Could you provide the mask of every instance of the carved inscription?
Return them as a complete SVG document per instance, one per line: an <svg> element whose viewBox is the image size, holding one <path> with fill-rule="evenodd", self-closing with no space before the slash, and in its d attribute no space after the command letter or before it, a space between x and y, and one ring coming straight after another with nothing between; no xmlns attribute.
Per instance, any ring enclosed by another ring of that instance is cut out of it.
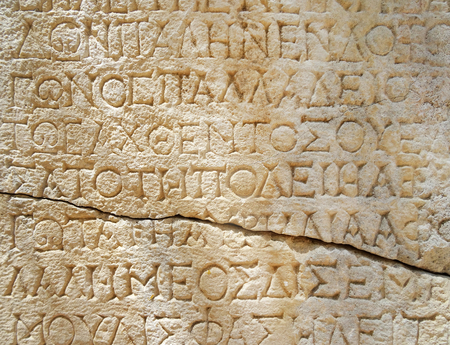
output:
<svg viewBox="0 0 450 345"><path fill-rule="evenodd" d="M178 344L187 341L191 344L268 344L273 342L287 344L332 344L339 341L350 344L376 343L383 344L423 344L447 340L449 323L443 302L448 298L448 279L419 271L384 260L377 260L355 251L316 244L308 240L267 233L245 231L231 226L216 226L208 223L176 218L160 221L122 219L52 201L36 201L30 198L1 198L8 211L1 221L4 225L2 251L10 253L10 263L2 265L1 300L4 310L2 321L9 330L4 344L90 344ZM421 308L425 304L436 306L432 312Z"/></svg>
<svg viewBox="0 0 450 345"><path fill-rule="evenodd" d="M449 132L447 124L449 99L448 60L449 43L448 3L444 1L362 0L237 1L219 0L18 0L4 6L5 45L1 54L2 90L0 133L0 191L63 200L124 216L162 218L177 215L238 225L246 229L315 238L327 242L344 243L369 252L437 272L449 272L448 250L448 209ZM34 250L65 250L64 240L44 232Z"/></svg>
<svg viewBox="0 0 450 345"><path fill-rule="evenodd" d="M0 344L11 345L265 345L448 344L450 340L450 280L450 143L449 108L450 0L9 0L0 4L0 302Z"/></svg>
<svg viewBox="0 0 450 345"><path fill-rule="evenodd" d="M56 198L97 205L113 212L119 204L124 213L140 217L179 213L226 223L233 223L248 229L317 238L327 242L346 243L388 258L396 258L408 263L426 267L428 242L436 239L446 246L448 239L445 226L448 217L443 213L436 222L429 220L430 209L442 183L435 167L442 154L437 148L447 145L442 134L446 132L439 123L425 127L408 119L398 119L395 123L383 124L383 118L356 110L331 111L325 122L310 110L298 114L298 120L292 121L264 118L258 120L224 119L214 115L210 120L191 115L183 120L176 118L155 122L145 108L127 111L132 120L122 119L104 122L85 118L81 110L36 109L27 118L27 123L8 122L3 125L12 139L3 171L2 188L9 192ZM116 77L108 80L113 91L121 82ZM434 140L422 141L430 130L437 134ZM61 247L62 243L47 243L43 238L42 247ZM444 261L433 265L436 270L444 270L448 263ZM11 160L17 154L31 157L26 160ZM262 202L269 206L263 212L257 205Z"/></svg>
<svg viewBox="0 0 450 345"><path fill-rule="evenodd" d="M159 218L178 214L223 223L233 223L248 229L317 238L327 242L344 243L383 256L439 272L448 271L448 262L433 259L432 247L448 252L446 200L449 141L447 118L448 95L446 2L357 1L237 2L160 1L82 1L18 1L10 19L24 18L16 29L17 40L3 66L6 92L0 127L2 161L0 187L3 192L66 200L122 215ZM41 248L64 246L42 240Z"/></svg>

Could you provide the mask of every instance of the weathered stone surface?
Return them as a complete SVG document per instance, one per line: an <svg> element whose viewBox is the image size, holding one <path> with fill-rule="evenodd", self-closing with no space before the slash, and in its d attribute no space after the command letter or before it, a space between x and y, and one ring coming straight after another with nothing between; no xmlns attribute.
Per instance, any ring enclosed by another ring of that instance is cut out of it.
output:
<svg viewBox="0 0 450 345"><path fill-rule="evenodd" d="M317 238L326 242L345 243L368 252L438 272L450 272L448 219L449 167L448 79L448 3L435 1L241 1L93 1L22 1L4 3L2 24L1 174L0 191L69 201L120 215L157 218L179 215L225 223L234 223L246 229Z"/></svg>
<svg viewBox="0 0 450 345"><path fill-rule="evenodd" d="M110 345L133 344L242 345L265 344L445 344L449 343L450 206L450 69L450 1L418 0L7 0L0 2L0 301L0 338L4 344L79 344Z"/></svg>
<svg viewBox="0 0 450 345"><path fill-rule="evenodd" d="M305 239L270 233L253 232L234 226L176 218L154 221L116 217L59 202L4 196L2 200L2 264L0 329L3 344L274 344L447 344L449 339L449 318L450 278L425 272L355 250Z"/></svg>

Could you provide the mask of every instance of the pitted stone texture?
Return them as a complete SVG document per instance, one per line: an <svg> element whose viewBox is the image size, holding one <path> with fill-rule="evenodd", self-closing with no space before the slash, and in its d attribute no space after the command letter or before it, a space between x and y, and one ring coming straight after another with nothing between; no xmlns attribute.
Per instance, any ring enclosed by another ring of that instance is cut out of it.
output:
<svg viewBox="0 0 450 345"><path fill-rule="evenodd" d="M1 196L1 234L0 325L1 344L187 344L192 345L215 344L446 344L449 339L449 313L447 304L450 288L450 278L422 271L359 251L303 238L244 230L232 225L216 225L206 222L174 218L160 221L138 220L116 217L54 201L38 200L28 197L11 197Z"/></svg>

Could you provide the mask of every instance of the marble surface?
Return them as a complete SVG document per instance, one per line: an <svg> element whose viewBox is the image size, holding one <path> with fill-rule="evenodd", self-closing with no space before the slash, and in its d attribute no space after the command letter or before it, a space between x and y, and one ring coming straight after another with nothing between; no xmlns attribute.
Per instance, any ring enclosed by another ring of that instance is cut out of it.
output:
<svg viewBox="0 0 450 345"><path fill-rule="evenodd" d="M450 100L450 2L425 0L5 0L0 3L0 338L7 345L130 345L405 344L449 344L450 210L450 125L448 111Z"/></svg>

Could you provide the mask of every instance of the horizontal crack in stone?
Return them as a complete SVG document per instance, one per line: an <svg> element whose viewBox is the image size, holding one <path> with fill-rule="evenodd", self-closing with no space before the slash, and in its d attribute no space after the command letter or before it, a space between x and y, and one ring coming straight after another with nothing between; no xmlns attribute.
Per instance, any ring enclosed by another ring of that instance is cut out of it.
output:
<svg viewBox="0 0 450 345"><path fill-rule="evenodd" d="M63 203L77 208L86 209L98 212L102 214L124 219L135 220L133 221L146 220L150 220L154 221L177 218L197 222L201 222L212 225L229 226L239 230L251 233L261 234L265 232L246 229L244 227L231 223L218 223L208 220L192 217L187 217L179 214L158 218L144 217L146 218L135 217L124 215L119 215L112 212L107 212L91 206L80 206L66 200L61 200L44 197L36 197L20 193L14 193L0 192L0 195L8 195L12 197L16 197L27 198L37 200L46 200L58 203ZM420 267L415 266L398 260L388 258L365 251L347 244L331 242L326 242L319 239L312 238L305 236L292 236L276 233L271 231L269 232L277 236L287 238L302 238L317 244L322 244L328 246L334 246L352 251L361 253L372 258L385 260L392 263L398 263L415 270L419 270L427 273L445 276L450 276L449 274L441 272L437 272Z"/></svg>

